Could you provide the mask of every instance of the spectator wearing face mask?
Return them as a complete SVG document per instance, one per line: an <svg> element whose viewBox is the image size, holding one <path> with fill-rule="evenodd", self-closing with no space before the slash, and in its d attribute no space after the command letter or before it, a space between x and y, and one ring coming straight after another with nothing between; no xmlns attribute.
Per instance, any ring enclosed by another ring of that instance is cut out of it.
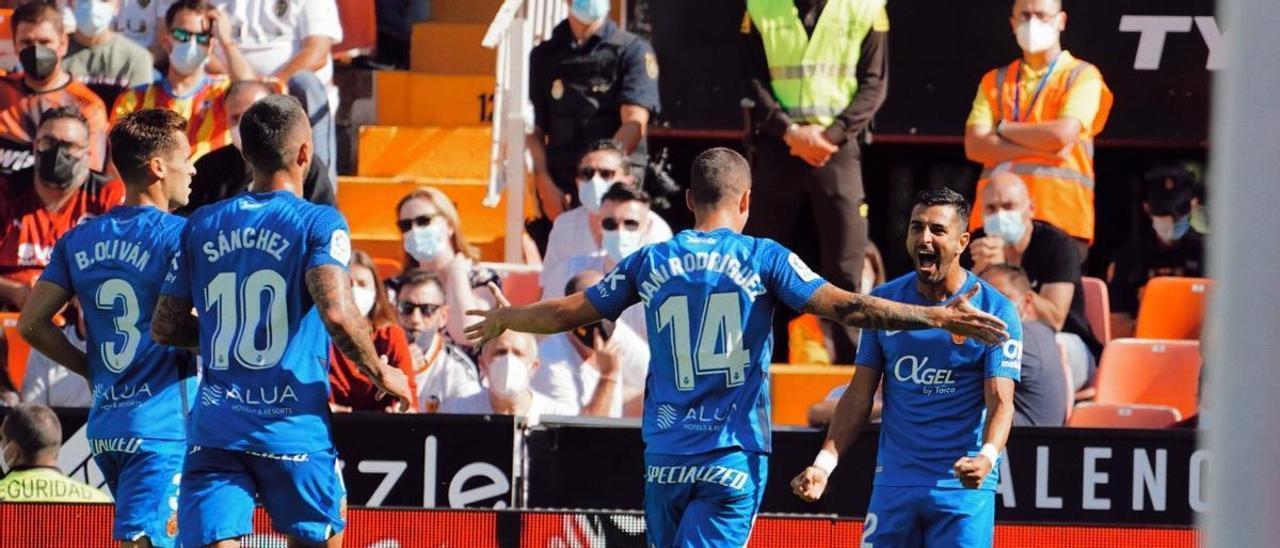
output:
<svg viewBox="0 0 1280 548"><path fill-rule="evenodd" d="M1035 301L1037 297L1024 270L1013 264L996 264L985 270L981 277L1011 300L1017 308L1023 327L1023 348L1020 372L1021 378L1014 391L1014 426L1063 426L1066 421L1066 391L1064 385L1066 381L1062 369L1061 357L1052 327L1039 319Z"/></svg>
<svg viewBox="0 0 1280 548"><path fill-rule="evenodd" d="M107 118L105 106L99 97L82 83L75 80L66 70L63 59L67 52L68 41L62 16L55 6L42 2L30 2L15 9L9 22L22 70L0 76L0 175L6 175L29 168L36 162L30 150L37 128L41 123L43 113L58 107L70 107L79 111L87 122L88 166L94 170L105 170Z"/></svg>
<svg viewBox="0 0 1280 548"><path fill-rule="evenodd" d="M1114 337L1124 337L1133 335L1142 290L1150 278L1160 276L1203 277L1205 273L1204 252L1205 236L1191 226L1190 216L1198 201L1195 197L1197 178L1191 171L1183 167L1155 168L1145 174L1143 210L1149 223L1141 229L1137 237L1118 249L1108 270L1112 328Z"/></svg>
<svg viewBox="0 0 1280 548"><path fill-rule="evenodd" d="M648 345L624 324L602 321L548 337L540 344L538 353L542 366L533 378L533 389L566 406L579 406L582 415L608 417L639 416L650 355ZM564 289L566 294L577 293L600 282L604 275L597 271L585 271L573 277Z"/></svg>
<svg viewBox="0 0 1280 548"><path fill-rule="evenodd" d="M403 277L401 287L397 294L397 306L400 325L410 340L410 351L414 356L414 373L410 379L416 383L418 410L424 412L436 412L444 402L476 393L481 389L477 370L471 359L443 334L453 309L446 302L444 285L438 277L427 271L414 271Z"/></svg>
<svg viewBox="0 0 1280 548"><path fill-rule="evenodd" d="M636 189L635 179L630 173L626 154L614 140L602 140L593 143L579 161L575 178L577 194L582 206L565 212L556 218L548 239L541 282L544 299L563 296L562 289L574 272L569 268L571 258L605 252L602 208L605 196L617 183ZM648 222L640 233L639 247L668 240L673 236L669 225L657 214L650 211L646 214Z"/></svg>
<svg viewBox="0 0 1280 548"><path fill-rule="evenodd" d="M0 239L0 307L21 308L40 274L49 261L56 240L84 220L102 213L124 201L124 185L90 169L91 147L89 124L78 108L68 105L44 112L32 146L35 168L0 178Z"/></svg>
<svg viewBox="0 0 1280 548"><path fill-rule="evenodd" d="M148 108L162 108L172 110L188 119L188 136L192 149L192 159L196 160L215 149L231 144L231 129L226 120L226 94L233 80L252 80L258 78L235 45L227 17L204 0L181 0L170 7L164 15L169 33L161 39L168 60L166 73L159 79L133 88L123 93L116 99L112 111L113 120L133 112ZM214 40L227 52L230 79L210 76L205 69Z"/></svg>
<svg viewBox="0 0 1280 548"><path fill-rule="evenodd" d="M243 80L232 83L226 93L225 104L226 124L229 129L232 143L207 153L195 162L196 173L192 179L190 202L175 212L186 217L202 206L228 198L246 191L253 179L252 172L242 153L238 125L243 114L255 101L276 93L272 86L264 82L252 80ZM310 164L304 180L303 198L315 204L337 205L333 180L329 178L328 169L317 156Z"/></svg>
<svg viewBox="0 0 1280 548"><path fill-rule="evenodd" d="M1084 311L1081 265L1083 261L1071 236L1046 221L1033 220L1035 209L1023 179L1009 172L1000 172L993 175L980 192L984 221L983 228L974 231L969 247L962 256L962 265L980 275L996 265L1019 265L1034 291L1031 295L1035 316L1058 333L1057 337L1068 349L1077 390L1088 385L1102 350L1102 345L1093 334Z"/></svg>
<svg viewBox="0 0 1280 548"><path fill-rule="evenodd" d="M465 327L477 318L464 315L466 310L488 310L495 305L494 297L487 284L492 283L501 288L501 279L492 269L476 267L480 251L467 241L457 210L448 196L436 188L424 186L416 189L400 201L396 209L398 217L397 225L402 235L402 243L405 253L402 275L387 281L392 290L399 290L405 274L415 271L429 272L439 280L451 311L446 328L448 338L456 344L466 346Z"/></svg>
<svg viewBox="0 0 1280 548"><path fill-rule="evenodd" d="M585 271L609 272L625 257L643 247L644 234L651 226L650 198L644 191L622 184L614 184L602 198L599 224L603 249L569 258L566 271L572 276ZM642 339L647 340L643 306L635 305L626 310L619 318L619 323L624 323Z"/></svg>
<svg viewBox="0 0 1280 548"><path fill-rule="evenodd" d="M354 250L348 269L352 280L352 295L359 310L369 321L373 331L372 338L377 353L386 359L389 365L403 371L408 378L410 392L416 394L414 361L404 329L399 326L396 308L387 298L385 288L377 275L376 265L365 251ZM397 403L395 399L381 392L365 374L335 346L331 344L329 377L331 386L330 407L336 411L388 411Z"/></svg>
<svg viewBox="0 0 1280 548"><path fill-rule="evenodd" d="M480 370L487 383L484 390L468 396L446 400L440 409L440 413L457 414L494 414L523 416L534 422L542 415L576 416L579 410L577 406L563 403L547 397L530 387L531 380L540 369L536 340L531 334L508 331L488 342L484 347L480 359Z"/></svg>
<svg viewBox="0 0 1280 548"><path fill-rule="evenodd" d="M63 63L67 71L94 91L107 103L112 103L121 90L134 86L146 84L153 80L153 57L147 49L111 29L112 22L119 12L121 0L74 0L75 30L71 35L68 51Z"/></svg>

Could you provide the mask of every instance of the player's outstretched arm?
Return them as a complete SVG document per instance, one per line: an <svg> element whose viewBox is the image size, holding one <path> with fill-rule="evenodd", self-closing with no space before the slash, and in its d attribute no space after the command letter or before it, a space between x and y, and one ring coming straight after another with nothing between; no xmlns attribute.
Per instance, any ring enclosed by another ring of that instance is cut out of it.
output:
<svg viewBox="0 0 1280 548"><path fill-rule="evenodd" d="M1000 342L1007 338L1006 325L998 318L972 307L967 301L977 293L981 286L977 284L967 293L946 306L916 306L846 291L828 283L820 287L810 298L805 307L805 312L835 320L847 325L867 329L909 329L940 328L990 344Z"/></svg>
<svg viewBox="0 0 1280 548"><path fill-rule="evenodd" d="M815 462L800 473L792 480L791 485L795 494L807 502L813 502L819 499L825 490L828 477L837 464L839 457L856 439L867 420L874 403L875 394L881 378L881 370L870 367L857 366L848 388L838 402L823 445Z"/></svg>
<svg viewBox="0 0 1280 548"><path fill-rule="evenodd" d="M993 468L999 455L1007 444L1014 414L1014 403L1015 383L1012 379L1003 377L990 377L984 381L984 397L987 408L987 420L983 438L984 442L979 455L972 457L964 456L958 459L953 466L954 473L965 487L975 489L979 487Z"/></svg>
<svg viewBox="0 0 1280 548"><path fill-rule="evenodd" d="M152 317L151 330L151 336L157 343L188 349L199 349L199 326L198 319L192 314L193 304L188 300L162 294L159 298Z"/></svg>
<svg viewBox="0 0 1280 548"><path fill-rule="evenodd" d="M401 370L390 366L378 355L371 338L371 328L368 321L358 310L351 293L351 280L346 270L336 265L325 265L312 268L306 272L306 283L319 315L335 345L341 353L356 364L380 390L400 400L401 410L408 410L414 397L409 391L407 378Z"/></svg>
<svg viewBox="0 0 1280 548"><path fill-rule="evenodd" d="M504 299L499 299L499 306L491 310L468 310L467 315L482 316L482 320L467 327L466 332L468 340L478 347L509 329L521 332L537 334L551 334L565 331L600 320L604 318L586 297L584 292L579 292L569 296L541 301L527 306L512 307L503 304Z"/></svg>
<svg viewBox="0 0 1280 548"><path fill-rule="evenodd" d="M21 313L18 326L20 334L32 347L57 363L88 379L88 366L86 354L74 346L56 326L53 322L53 317L70 301L71 295L61 287L53 283L40 281L36 285L24 306Z"/></svg>

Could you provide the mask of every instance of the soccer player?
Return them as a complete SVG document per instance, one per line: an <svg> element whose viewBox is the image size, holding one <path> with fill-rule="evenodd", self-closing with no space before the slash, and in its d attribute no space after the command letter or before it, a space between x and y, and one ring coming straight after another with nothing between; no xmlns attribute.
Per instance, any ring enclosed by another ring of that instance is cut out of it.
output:
<svg viewBox="0 0 1280 548"><path fill-rule="evenodd" d="M167 212L186 203L193 172L184 118L170 111L151 109L124 116L108 134L115 165L126 186L125 203L71 230L56 242L50 261L22 312L19 328L33 348L89 380L94 392L87 433L93 454L117 503L112 536L127 546L172 546L175 542L177 488L186 447L184 422L193 360L187 351L154 343L149 335L153 309L186 220ZM74 297L78 297L87 328L87 352L78 350L53 323L53 317Z"/></svg>
<svg viewBox="0 0 1280 548"><path fill-rule="evenodd" d="M941 327L963 336L995 341L1004 336L1002 322L973 308L961 297L945 307L910 306L842 291L813 273L799 258L775 242L741 235L750 205L750 169L744 158L727 148L704 151L694 161L686 203L695 215L696 227L628 255L602 281L583 292L526 306L473 313L485 318L467 329L472 338L484 342L507 329L546 334L617 317L629 306L643 301L652 357L647 381L643 420L646 468L645 509L649 546L745 546L764 490L771 436L768 370L771 353L771 316L777 303L857 326L897 329Z"/></svg>
<svg viewBox="0 0 1280 548"><path fill-rule="evenodd" d="M1000 318L1008 327L1009 338L996 344L938 330L902 331L884 326L862 332L853 379L837 405L826 440L813 465L806 468L791 483L795 494L811 502L821 497L841 453L854 441L866 420L883 373L883 413L873 491L863 527L862 546L936 546L987 547L992 546L998 456L1006 443L1014 414L1014 383L1020 379L1022 329L1014 305L992 286L959 266L959 257L971 238L966 229L970 206L962 196L948 188L919 193L911 214L906 245L916 270L871 291L873 296L923 306L944 307L969 294L971 304Z"/></svg>
<svg viewBox="0 0 1280 548"><path fill-rule="evenodd" d="M246 158L255 173L250 192L197 209L189 219L157 306L151 332L158 342L187 347L199 345L204 372L188 428L189 451L185 460L179 496L179 536L183 546L237 546L238 538L251 532L255 498L263 504L276 530L289 537L292 544L341 546L345 492L336 468L336 455L329 432L328 356L330 340L384 392L401 400L402 410L412 398L404 373L380 360L370 338L371 328L353 300L347 265L352 252L346 221L333 207L310 204L300 198L313 149L307 117L296 99L276 94L259 101L247 110L239 124ZM200 318L190 315L194 304Z"/></svg>

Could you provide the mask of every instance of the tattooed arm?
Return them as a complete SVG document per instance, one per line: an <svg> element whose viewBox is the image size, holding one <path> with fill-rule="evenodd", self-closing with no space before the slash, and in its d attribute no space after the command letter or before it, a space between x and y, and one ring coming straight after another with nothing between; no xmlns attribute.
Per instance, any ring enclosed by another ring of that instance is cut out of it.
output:
<svg viewBox="0 0 1280 548"><path fill-rule="evenodd" d="M199 326L197 318L192 314L193 304L188 300L161 294L152 317L151 328L151 336L157 343L189 349L198 349L199 343Z"/></svg>
<svg viewBox="0 0 1280 548"><path fill-rule="evenodd" d="M402 399L402 405L412 401L413 395L409 393L407 379L402 371L388 365L378 355L371 338L371 327L367 320L359 311L353 299L349 274L341 267L332 265L316 266L306 272L306 281L308 290L318 310L319 315L335 345L342 354L354 362L360 369L379 389L394 397Z"/></svg>
<svg viewBox="0 0 1280 548"><path fill-rule="evenodd" d="M1001 341L1007 336L1004 323L996 317L977 310L967 302L981 287L977 284L966 294L946 306L916 306L848 292L826 283L816 291L805 305L805 312L828 318L850 326L872 329L907 329L942 328L957 334L976 338L988 344Z"/></svg>

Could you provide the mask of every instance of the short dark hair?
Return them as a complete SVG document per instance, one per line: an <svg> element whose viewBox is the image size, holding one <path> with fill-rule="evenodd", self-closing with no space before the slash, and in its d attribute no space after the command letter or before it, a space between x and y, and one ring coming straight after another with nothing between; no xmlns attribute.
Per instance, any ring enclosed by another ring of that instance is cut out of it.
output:
<svg viewBox="0 0 1280 548"><path fill-rule="evenodd" d="M694 159L691 169L690 188L694 203L699 206L715 206L728 197L748 191L751 187L750 167L745 158L735 151L724 147L716 147L703 152Z"/></svg>
<svg viewBox="0 0 1280 548"><path fill-rule="evenodd" d="M602 272L591 270L584 270L571 277L567 282L564 289L564 295L570 295L584 291L591 285L584 282L586 280L595 277L604 277Z"/></svg>
<svg viewBox="0 0 1280 548"><path fill-rule="evenodd" d="M22 403L10 410L3 422L3 437L20 448L25 459L32 461L41 458L55 458L61 446L62 438L62 430L58 417L50 408L43 405L31 403Z"/></svg>
<svg viewBox="0 0 1280 548"><path fill-rule="evenodd" d="M624 183L615 183L609 189L601 198L602 202L612 201L615 202L622 202L637 201L647 205L651 203L651 197L643 190Z"/></svg>
<svg viewBox="0 0 1280 548"><path fill-rule="evenodd" d="M587 155L595 152L604 151L609 151L617 154L620 160L625 161L628 156L622 144L616 140L612 139L601 139L589 143L583 151L579 158L578 163Z"/></svg>
<svg viewBox="0 0 1280 548"><path fill-rule="evenodd" d="M63 18L60 11L53 2L41 1L31 1L16 8L12 13L10 22L11 28L11 33L16 34L16 28L20 23L37 24L44 22L51 23L60 34L64 32Z"/></svg>
<svg viewBox="0 0 1280 548"><path fill-rule="evenodd" d="M187 121L179 114L171 110L153 108L133 112L119 119L109 132L108 138L112 153L112 161L125 183L131 186L145 184L148 180L148 164L152 158L170 153L179 148L182 140L186 140Z"/></svg>
<svg viewBox="0 0 1280 548"><path fill-rule="evenodd" d="M989 266L986 270L982 272L982 277L989 279L994 277L1003 276L1007 278L1014 289L1022 295L1032 291L1032 287L1028 276L1025 270L1019 265L1004 263Z"/></svg>
<svg viewBox="0 0 1280 548"><path fill-rule="evenodd" d="M76 120L88 130L88 122L82 111L77 106L60 106L47 109L41 112L39 121L37 128L42 127L50 122L62 119L67 119Z"/></svg>
<svg viewBox="0 0 1280 548"><path fill-rule="evenodd" d="M285 169L301 143L294 136L304 130L309 131L309 122L300 102L294 97L287 95L271 95L254 103L244 114L240 121L239 128L242 139L242 153L254 169L266 173L272 173Z"/></svg>
<svg viewBox="0 0 1280 548"><path fill-rule="evenodd" d="M921 191L916 196L913 208L917 207L950 206L955 209L957 222L961 223L961 227L967 227L971 209L969 202L959 193L948 188L940 188Z"/></svg>
<svg viewBox="0 0 1280 548"><path fill-rule="evenodd" d="M178 12L184 10L189 10L203 15L213 8L208 0L179 0L170 6L165 12L164 17L166 27L172 29L175 20Z"/></svg>
<svg viewBox="0 0 1280 548"><path fill-rule="evenodd" d="M411 287L416 287L420 285L435 285L442 295L448 295L442 282L436 274L430 271L419 269L415 269L402 276L400 286L397 297L405 292Z"/></svg>

